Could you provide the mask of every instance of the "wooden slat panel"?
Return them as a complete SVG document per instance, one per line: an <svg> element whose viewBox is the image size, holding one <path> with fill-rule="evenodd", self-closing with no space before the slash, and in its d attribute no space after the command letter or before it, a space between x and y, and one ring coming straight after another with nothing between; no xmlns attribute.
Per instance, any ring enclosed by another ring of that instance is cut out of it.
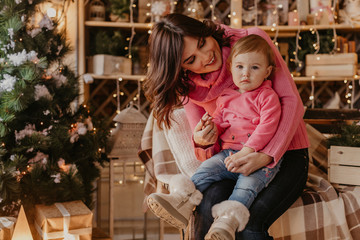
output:
<svg viewBox="0 0 360 240"><path fill-rule="evenodd" d="M358 172L360 178L360 148L353 147L337 146L331 146L329 152L329 163L332 164L347 165L358 166Z"/></svg>
<svg viewBox="0 0 360 240"><path fill-rule="evenodd" d="M331 165L329 171L329 181L333 183L345 184L350 185L360 185L360 168L358 167L341 166Z"/></svg>

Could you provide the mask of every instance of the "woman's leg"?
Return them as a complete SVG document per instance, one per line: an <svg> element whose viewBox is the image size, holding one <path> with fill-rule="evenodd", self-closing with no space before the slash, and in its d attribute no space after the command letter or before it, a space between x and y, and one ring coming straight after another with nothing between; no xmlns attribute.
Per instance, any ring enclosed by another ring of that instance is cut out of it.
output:
<svg viewBox="0 0 360 240"><path fill-rule="evenodd" d="M213 183L212 185L203 192L203 201L199 204L195 213L195 227L194 225L195 233L195 240L204 240L205 236L208 232L214 220L211 213L211 210L214 205L226 200L231 195L236 182L237 181L231 180L221 180L223 181Z"/></svg>
<svg viewBox="0 0 360 240"><path fill-rule="evenodd" d="M273 239L268 236L268 229L276 219L280 217L297 199L301 194L305 186L308 174L308 165L309 161L307 148L301 150L297 150L287 151L284 155L283 163L281 163L280 170L274 179L258 196L255 200L250 209L250 219L244 231L238 234L236 239L248 240Z"/></svg>
<svg viewBox="0 0 360 240"><path fill-rule="evenodd" d="M267 234L268 227L291 206L301 194L306 183L308 171L308 158L307 149L297 150L287 151L281 164L280 170L274 179L258 196L255 200L250 209L250 219L244 231L237 234L236 239L248 240L257 239L255 240L268 239L273 239ZM195 217L195 239L199 240L203 240L213 221L211 214L211 209L213 205L228 199L232 192L235 185L235 181L225 180L221 182L215 183L203 193L203 200L197 209Z"/></svg>

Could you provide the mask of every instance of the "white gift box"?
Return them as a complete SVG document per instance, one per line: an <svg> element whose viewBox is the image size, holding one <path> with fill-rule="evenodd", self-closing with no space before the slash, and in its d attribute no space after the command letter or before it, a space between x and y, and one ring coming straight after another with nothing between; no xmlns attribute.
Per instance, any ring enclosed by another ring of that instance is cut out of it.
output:
<svg viewBox="0 0 360 240"><path fill-rule="evenodd" d="M93 63L92 68L94 74L99 75L105 75L124 74L131 75L132 73L132 62L129 58L121 56L115 56L103 54L98 54L93 56L92 63Z"/></svg>

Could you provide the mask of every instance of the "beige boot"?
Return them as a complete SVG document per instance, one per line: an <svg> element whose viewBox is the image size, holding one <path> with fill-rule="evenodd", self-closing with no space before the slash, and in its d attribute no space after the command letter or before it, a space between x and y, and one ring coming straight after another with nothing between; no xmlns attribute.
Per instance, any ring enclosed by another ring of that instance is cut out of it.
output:
<svg viewBox="0 0 360 240"><path fill-rule="evenodd" d="M214 222L211 226L210 229L205 237L206 240L235 240L235 231L242 231L245 227L249 219L249 212L246 206L241 203L237 201L227 200L213 206L212 209L212 214L214 218Z"/></svg>
<svg viewBox="0 0 360 240"><path fill-rule="evenodd" d="M181 174L179 174L172 177L169 184L170 190L170 194L158 193L154 193L148 196L147 201L147 205L156 216L162 219L171 225L179 229L185 229L187 226L191 215L196 206L201 202L202 198L202 193L196 189L192 181L187 177Z"/></svg>

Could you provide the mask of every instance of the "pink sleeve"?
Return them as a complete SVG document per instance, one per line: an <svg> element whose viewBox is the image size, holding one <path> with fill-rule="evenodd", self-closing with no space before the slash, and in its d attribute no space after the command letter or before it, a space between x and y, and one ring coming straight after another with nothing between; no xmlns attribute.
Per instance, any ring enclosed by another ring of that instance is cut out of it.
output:
<svg viewBox="0 0 360 240"><path fill-rule="evenodd" d="M194 144L195 154L198 160L203 162L204 161L210 158L220 151L220 147L217 141L215 144L206 148L196 147L195 144ZM194 141L192 142L194 143Z"/></svg>
<svg viewBox="0 0 360 240"><path fill-rule="evenodd" d="M272 89L268 89L261 92L257 101L260 109L260 116L259 123L254 131L251 135L248 140L245 144L245 146L252 148L256 151L262 150L270 141L274 135L278 126L280 118L281 112L281 108L278 96Z"/></svg>
<svg viewBox="0 0 360 240"><path fill-rule="evenodd" d="M276 62L276 68L275 72L271 77L273 85L273 88L279 97L281 106L281 115L278 127L273 137L267 145L262 151L268 155L273 157L276 164L287 150L290 143L300 122L302 120L304 111L303 104L293 79L292 78L287 66L279 52L266 32L258 28L248 28L248 34L255 34L264 38L270 45L275 54Z"/></svg>
<svg viewBox="0 0 360 240"><path fill-rule="evenodd" d="M207 111L201 107L197 105L190 101L184 106L184 108L192 131L205 113ZM217 143L207 148L196 147L193 138L192 139L193 145L195 150L195 154L198 160L200 161L204 161L209 158L213 156L215 153L219 152L220 148L219 144Z"/></svg>
<svg viewBox="0 0 360 240"><path fill-rule="evenodd" d="M206 112L205 109L195 104L190 100L184 105L185 112L192 130L193 131L195 127L201 118L205 113Z"/></svg>
<svg viewBox="0 0 360 240"><path fill-rule="evenodd" d="M184 106L184 107L192 132L197 124L205 113L205 109L195 104L190 100ZM212 156L214 151L214 147L212 146L206 149L200 148L201 147L196 147L193 138L192 139L192 140L196 156L199 161L204 161L209 158L208 157L208 156Z"/></svg>

